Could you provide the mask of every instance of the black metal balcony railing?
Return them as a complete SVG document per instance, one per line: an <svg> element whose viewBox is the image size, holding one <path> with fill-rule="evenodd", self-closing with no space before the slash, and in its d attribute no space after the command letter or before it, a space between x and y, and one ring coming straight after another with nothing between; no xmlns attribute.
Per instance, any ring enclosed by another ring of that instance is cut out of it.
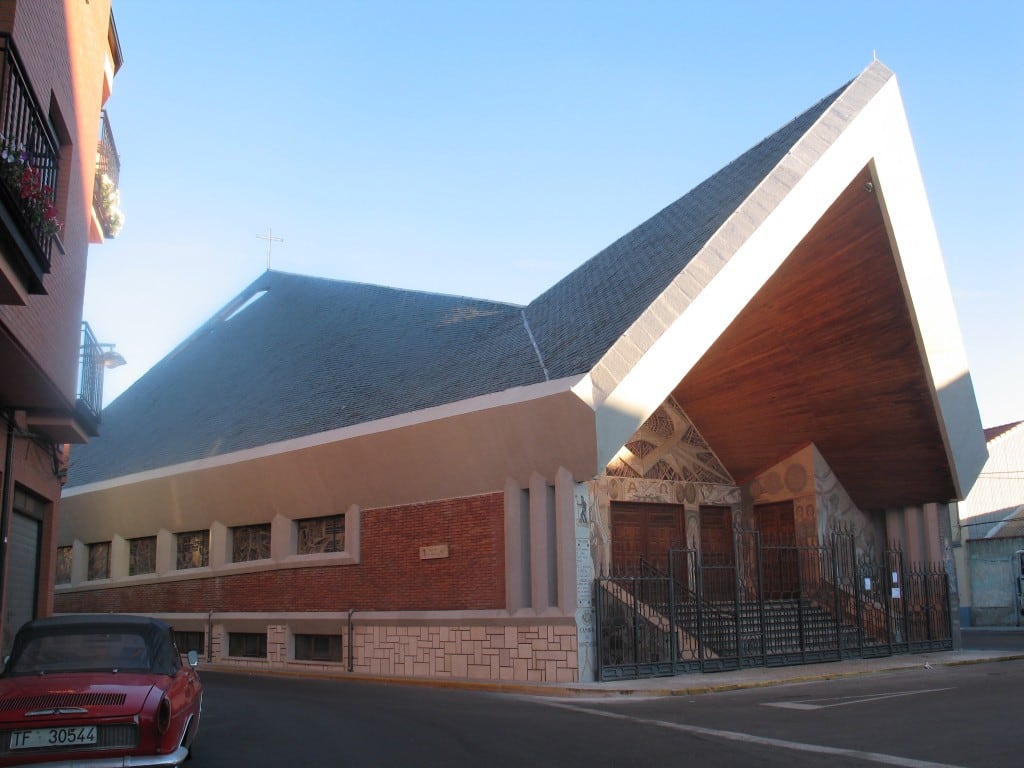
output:
<svg viewBox="0 0 1024 768"><path fill-rule="evenodd" d="M97 151L96 172L93 196L93 204L105 238L113 238L119 232L122 222L122 215L119 209L119 183L120 161L107 112L103 109L101 116L100 137Z"/></svg>
<svg viewBox="0 0 1024 768"><path fill-rule="evenodd" d="M98 425L102 408L104 367L104 351L87 322L82 322L78 384L77 403L80 411Z"/></svg>
<svg viewBox="0 0 1024 768"><path fill-rule="evenodd" d="M59 175L59 144L32 89L16 47L9 35L2 32L0 36L0 209L4 209L3 223L11 230L11 238L25 250L31 288L42 293L41 275L50 271L50 258L55 229L52 215Z"/></svg>

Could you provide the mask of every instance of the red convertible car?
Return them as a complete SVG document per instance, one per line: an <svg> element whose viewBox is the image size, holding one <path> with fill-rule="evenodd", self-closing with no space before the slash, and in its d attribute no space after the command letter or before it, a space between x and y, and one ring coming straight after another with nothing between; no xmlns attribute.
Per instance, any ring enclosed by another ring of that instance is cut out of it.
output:
<svg viewBox="0 0 1024 768"><path fill-rule="evenodd" d="M187 663L182 662L171 627L157 619L124 615L75 615L34 620L20 628L0 679L0 766L31 765L62 766L177 766L187 758L198 729L202 703L202 686L196 670L198 656L190 650Z"/></svg>

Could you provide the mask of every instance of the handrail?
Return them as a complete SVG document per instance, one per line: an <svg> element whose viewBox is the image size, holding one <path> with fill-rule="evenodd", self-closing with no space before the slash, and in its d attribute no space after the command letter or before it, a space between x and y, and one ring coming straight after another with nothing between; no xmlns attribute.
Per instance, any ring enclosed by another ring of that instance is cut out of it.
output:
<svg viewBox="0 0 1024 768"><path fill-rule="evenodd" d="M105 237L110 238L117 235L122 225L122 215L119 210L119 184L120 160L107 111L102 109L101 115L100 134L97 149L95 177L93 188L93 207L98 217Z"/></svg>
<svg viewBox="0 0 1024 768"><path fill-rule="evenodd" d="M102 408L103 362L103 352L102 348L88 323L83 321L81 329L80 360L77 400L87 411L89 415L98 421Z"/></svg>
<svg viewBox="0 0 1024 768"><path fill-rule="evenodd" d="M8 33L0 33L0 145L12 155L4 158L3 166L11 173L0 173L0 178L9 198L17 203L21 211L23 221L41 260L41 272L48 272L50 267L50 252L54 233L46 231L44 223L36 217L26 217L26 198L19 184L22 168L31 168L39 176L33 182L36 198L40 198L43 205L55 203L59 172L59 144L26 74L26 70L14 42Z"/></svg>

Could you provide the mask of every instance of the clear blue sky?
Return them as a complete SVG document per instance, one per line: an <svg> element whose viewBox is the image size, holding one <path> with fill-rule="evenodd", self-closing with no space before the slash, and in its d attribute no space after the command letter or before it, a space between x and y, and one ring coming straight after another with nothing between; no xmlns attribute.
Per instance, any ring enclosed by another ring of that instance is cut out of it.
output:
<svg viewBox="0 0 1024 768"><path fill-rule="evenodd" d="M125 60L107 107L121 158L121 199L127 222L120 236L90 251L85 317L102 341L115 343L129 365L107 372L106 401L114 398L267 267L267 243L256 236L274 230L273 268L290 272L520 303L528 302L578 265L859 72L877 56L897 74L936 223L985 426L1024 419L1024 225L1024 131L1024 4L1017 2L582 2L496 1L350 2L343 0L113 0Z"/></svg>

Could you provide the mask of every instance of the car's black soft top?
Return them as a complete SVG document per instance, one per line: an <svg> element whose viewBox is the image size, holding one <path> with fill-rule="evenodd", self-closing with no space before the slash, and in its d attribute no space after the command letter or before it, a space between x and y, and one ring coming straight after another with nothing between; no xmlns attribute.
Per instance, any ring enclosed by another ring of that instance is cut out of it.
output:
<svg viewBox="0 0 1024 768"><path fill-rule="evenodd" d="M118 633L133 634L142 637L148 650L151 672L173 675L180 666L180 657L174 644L171 626L157 618L125 614L72 614L36 619L28 622L19 629L12 648L8 669L13 667L28 644L41 636Z"/></svg>

